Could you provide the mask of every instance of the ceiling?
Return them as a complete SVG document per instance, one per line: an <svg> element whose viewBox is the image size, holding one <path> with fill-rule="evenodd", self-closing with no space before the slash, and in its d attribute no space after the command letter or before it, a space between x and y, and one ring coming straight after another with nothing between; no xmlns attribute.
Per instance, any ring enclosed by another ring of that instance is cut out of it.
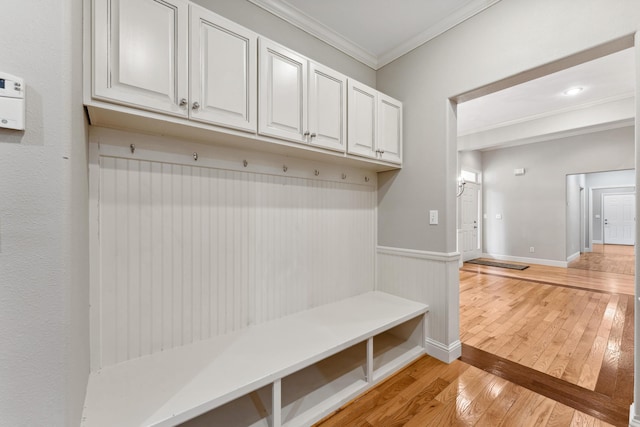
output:
<svg viewBox="0 0 640 427"><path fill-rule="evenodd" d="M552 122L551 117L555 119L556 127L548 126L547 139L559 136L557 123L564 120L565 136L581 126L584 132L597 130L586 119L576 120L576 112L595 119L602 126L604 121L626 125L635 112L631 102L626 102L623 109L620 102L632 100L635 93L635 62L633 49L628 49L488 95L458 105L459 149L486 149L509 144L507 128L515 135L520 135L520 141L513 140L513 144L539 141L544 139L543 121ZM500 1L494 0L248 0L376 70ZM583 87L584 91L573 97L563 95L562 91L575 86ZM517 124L529 126L528 132L514 131ZM530 134L536 126L541 135ZM495 142L498 132L504 140ZM494 140L490 148L485 141L489 139Z"/></svg>
<svg viewBox="0 0 640 427"><path fill-rule="evenodd" d="M383 0L248 0L315 36L376 70L467 19L501 0L403 0L399 1Z"/></svg>
<svg viewBox="0 0 640 427"><path fill-rule="evenodd" d="M582 109L622 99L634 97L635 87L635 63L634 50L630 48L515 86L458 105L458 135L464 135L487 130L493 128L553 115L568 111ZM574 96L567 96L562 93L571 87L581 87L585 90Z"/></svg>

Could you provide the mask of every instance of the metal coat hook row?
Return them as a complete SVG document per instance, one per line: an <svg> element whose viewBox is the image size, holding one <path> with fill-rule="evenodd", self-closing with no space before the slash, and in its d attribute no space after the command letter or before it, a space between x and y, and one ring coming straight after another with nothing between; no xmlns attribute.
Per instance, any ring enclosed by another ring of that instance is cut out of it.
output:
<svg viewBox="0 0 640 427"><path fill-rule="evenodd" d="M195 152L194 151L193 156L194 161L197 161L198 159L198 154L199 153Z"/></svg>
<svg viewBox="0 0 640 427"><path fill-rule="evenodd" d="M135 152L136 147L135 146L134 144L130 144L130 150L133 155Z"/></svg>
<svg viewBox="0 0 640 427"><path fill-rule="evenodd" d="M247 160L243 160L243 166L246 167L248 166L248 162Z"/></svg>

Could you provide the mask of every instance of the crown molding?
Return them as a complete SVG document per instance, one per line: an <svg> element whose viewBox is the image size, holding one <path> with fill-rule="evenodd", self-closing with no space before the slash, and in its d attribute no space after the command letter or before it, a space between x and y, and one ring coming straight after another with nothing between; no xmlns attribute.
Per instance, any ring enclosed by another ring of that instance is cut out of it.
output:
<svg viewBox="0 0 640 427"><path fill-rule="evenodd" d="M392 49L377 56L364 48L356 44L315 19L289 4L284 0L247 0L250 2L308 33L366 65L376 70L461 23L499 2L501 0L472 0L462 8L458 9L430 28Z"/></svg>
<svg viewBox="0 0 640 427"><path fill-rule="evenodd" d="M473 0L464 6L458 9L423 32L408 40L388 51L381 54L378 58L378 69L386 65L425 43L433 39L487 9L501 0Z"/></svg>
<svg viewBox="0 0 640 427"><path fill-rule="evenodd" d="M375 70L378 68L378 61L376 56L370 52L352 42L315 19L306 14L282 0L248 0L248 1L280 18L339 50L359 61Z"/></svg>

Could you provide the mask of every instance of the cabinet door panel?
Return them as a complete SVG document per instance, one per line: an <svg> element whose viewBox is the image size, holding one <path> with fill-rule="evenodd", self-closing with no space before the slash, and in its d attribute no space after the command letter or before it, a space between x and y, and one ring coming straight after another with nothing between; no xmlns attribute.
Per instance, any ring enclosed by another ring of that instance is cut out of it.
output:
<svg viewBox="0 0 640 427"><path fill-rule="evenodd" d="M310 76L309 87L309 127L311 134L309 140L310 144L330 149L344 152L346 147L346 86L347 79L341 74L315 63L310 63L309 70Z"/></svg>
<svg viewBox="0 0 640 427"><path fill-rule="evenodd" d="M257 128L256 94L257 54L257 35L250 31L197 6L191 6L191 107L197 102L198 108L190 108L191 119L255 132Z"/></svg>
<svg viewBox="0 0 640 427"><path fill-rule="evenodd" d="M366 86L349 79L348 90L348 110L349 114L348 133L348 153L375 158L376 140L377 91Z"/></svg>
<svg viewBox="0 0 640 427"><path fill-rule="evenodd" d="M179 100L187 96L187 76L188 4L180 0L94 0L94 97L134 105L140 108L161 111L183 116L187 114L185 108L179 106Z"/></svg>
<svg viewBox="0 0 640 427"><path fill-rule="evenodd" d="M397 163L401 163L402 157L401 148L402 150L402 103L386 95L378 93L378 132L377 147L381 152L380 159L386 161Z"/></svg>
<svg viewBox="0 0 640 427"><path fill-rule="evenodd" d="M305 134L307 127L305 109L307 98L307 60L294 53L263 39L260 39L260 96L259 133L266 135L292 140L298 142L305 142Z"/></svg>

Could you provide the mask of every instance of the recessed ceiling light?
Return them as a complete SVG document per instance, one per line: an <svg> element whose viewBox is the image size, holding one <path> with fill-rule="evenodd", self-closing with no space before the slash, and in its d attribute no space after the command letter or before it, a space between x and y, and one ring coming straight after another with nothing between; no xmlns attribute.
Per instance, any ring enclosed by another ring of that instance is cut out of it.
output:
<svg viewBox="0 0 640 427"><path fill-rule="evenodd" d="M574 96L582 92L585 89L582 87L573 87L564 91L563 94L566 96Z"/></svg>

